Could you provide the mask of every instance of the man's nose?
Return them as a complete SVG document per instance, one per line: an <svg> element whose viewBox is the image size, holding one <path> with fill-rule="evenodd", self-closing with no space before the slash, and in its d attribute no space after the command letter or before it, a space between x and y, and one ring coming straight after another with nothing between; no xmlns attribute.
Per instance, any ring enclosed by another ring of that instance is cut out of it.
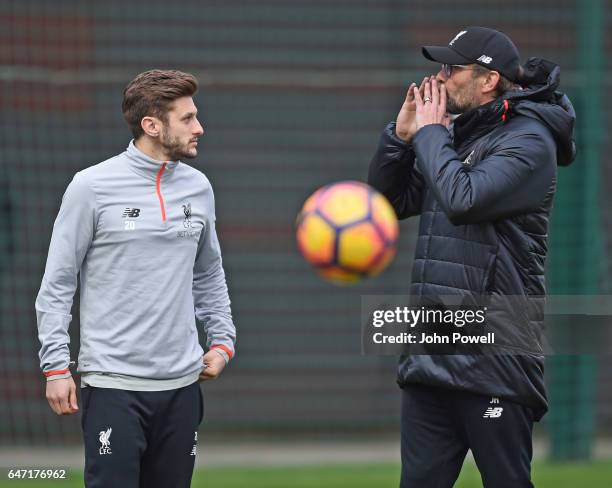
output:
<svg viewBox="0 0 612 488"><path fill-rule="evenodd" d="M447 79L445 72L443 68L441 68L435 77L437 82L442 83L443 83L448 80Z"/></svg>
<svg viewBox="0 0 612 488"><path fill-rule="evenodd" d="M196 130L195 128L194 134L197 135L201 135L204 133L204 129L200 122L199 121L195 121L197 122Z"/></svg>

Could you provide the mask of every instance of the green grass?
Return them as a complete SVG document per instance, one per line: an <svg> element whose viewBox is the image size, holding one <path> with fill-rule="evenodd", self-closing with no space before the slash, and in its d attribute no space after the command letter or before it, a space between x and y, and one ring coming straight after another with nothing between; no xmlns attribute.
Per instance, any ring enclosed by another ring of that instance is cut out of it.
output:
<svg viewBox="0 0 612 488"><path fill-rule="evenodd" d="M207 488L211 487L228 488L369 488L397 488L399 484L399 466L395 464L369 464L365 465L345 465L263 468L214 468L195 471L191 488ZM533 469L533 480L536 488L567 488L571 487L608 488L612 485L612 461L577 464L554 464L539 462L535 463ZM55 482L6 480L0 481L0 488L36 488L51 487L74 488L83 486L82 476L81 472L71 472L68 481ZM455 488L478 488L482 486L479 473L472 463L466 462Z"/></svg>

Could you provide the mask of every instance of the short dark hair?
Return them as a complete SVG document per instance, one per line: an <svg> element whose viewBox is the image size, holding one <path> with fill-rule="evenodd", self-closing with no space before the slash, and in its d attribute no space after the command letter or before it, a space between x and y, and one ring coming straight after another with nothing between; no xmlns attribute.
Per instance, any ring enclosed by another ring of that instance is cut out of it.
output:
<svg viewBox="0 0 612 488"><path fill-rule="evenodd" d="M153 69L139 74L126 87L123 94L122 112L135 140L139 138L144 134L141 124L142 119L147 116L156 117L167 123L167 114L173 101L179 98L187 96L192 96L198 91L198 83L195 77L191 74L175 70L167 70Z"/></svg>
<svg viewBox="0 0 612 488"><path fill-rule="evenodd" d="M495 98L499 97L505 94L506 92L514 90L518 87L516 83L512 81L505 77L500 73L500 77L497 84L495 91ZM476 78L479 76L486 75L490 70L478 64L474 64L472 71L472 77Z"/></svg>

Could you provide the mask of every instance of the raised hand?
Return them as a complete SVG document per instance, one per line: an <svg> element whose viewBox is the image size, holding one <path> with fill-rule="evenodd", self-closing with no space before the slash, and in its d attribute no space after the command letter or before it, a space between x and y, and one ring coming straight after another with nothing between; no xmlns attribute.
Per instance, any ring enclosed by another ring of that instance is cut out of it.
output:
<svg viewBox="0 0 612 488"><path fill-rule="evenodd" d="M446 90L443 84L440 84L433 76L426 83L422 94L415 88L412 89L416 107L416 115L415 119L416 130L418 130L426 125L435 124L441 124L447 127L449 126L449 118L446 112Z"/></svg>
<svg viewBox="0 0 612 488"><path fill-rule="evenodd" d="M404 101L396 120L396 135L401 139L409 142L417 131L416 122L416 105L414 91L419 91L422 97L424 92L424 88L430 77L425 77L417 90L416 83L412 83L409 87Z"/></svg>

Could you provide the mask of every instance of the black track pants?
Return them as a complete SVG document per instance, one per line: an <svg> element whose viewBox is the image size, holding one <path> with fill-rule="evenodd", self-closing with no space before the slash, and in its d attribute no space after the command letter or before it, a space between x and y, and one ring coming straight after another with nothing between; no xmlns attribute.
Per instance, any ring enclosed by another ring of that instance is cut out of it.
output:
<svg viewBox="0 0 612 488"><path fill-rule="evenodd" d="M533 416L530 408L505 400L482 395L422 385L409 384L402 391L402 420L401 447L402 467L401 488L449 488L453 486L459 474L468 449L472 451L485 488L533 488L530 478L532 451L532 438Z"/></svg>
<svg viewBox="0 0 612 488"><path fill-rule="evenodd" d="M85 487L92 488L189 488L192 479L197 443L197 430L203 416L203 401L198 382L186 387L173 390L149 392L90 387L82 388L82 422L85 450Z"/></svg>

